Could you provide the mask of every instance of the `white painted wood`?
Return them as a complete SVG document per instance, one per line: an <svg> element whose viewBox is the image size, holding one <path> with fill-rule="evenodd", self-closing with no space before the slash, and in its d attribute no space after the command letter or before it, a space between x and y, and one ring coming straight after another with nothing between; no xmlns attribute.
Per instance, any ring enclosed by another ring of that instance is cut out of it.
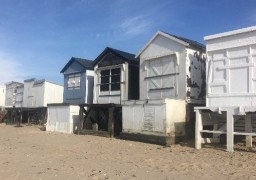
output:
<svg viewBox="0 0 256 180"><path fill-rule="evenodd" d="M256 133L252 133L240 132L235 132L232 134L237 135L251 136L256 136Z"/></svg>
<svg viewBox="0 0 256 180"><path fill-rule="evenodd" d="M38 80L33 79L26 81L25 79L24 83L24 87L23 102L23 107L45 107L48 105L46 104L57 103L62 103L63 101L63 90L64 90L63 86L53 83L43 80Z"/></svg>
<svg viewBox="0 0 256 180"><path fill-rule="evenodd" d="M129 64L126 62L123 64L112 66L98 67L98 65L94 66L94 88L93 103L98 104L113 103L117 104L121 104L121 102L127 100L128 98L128 76ZM121 69L120 80L121 80L120 91L116 91L100 92L100 71L103 70L113 69L114 68L119 68Z"/></svg>
<svg viewBox="0 0 256 180"><path fill-rule="evenodd" d="M252 127L251 114L246 114L245 119L245 129L246 133L252 133ZM252 136L248 135L247 137L246 135L246 147L252 147Z"/></svg>
<svg viewBox="0 0 256 180"><path fill-rule="evenodd" d="M166 99L164 103L160 101L156 102L149 101L148 103L140 104L139 103L133 104L129 104L129 101L125 101L124 105L122 107L123 128L123 132L130 133L136 133L156 135L167 136L171 136L175 137L175 135L180 137L185 135L185 123L186 119L185 115L186 109L185 101L169 99Z"/></svg>
<svg viewBox="0 0 256 180"><path fill-rule="evenodd" d="M46 131L57 132L67 133L70 134L74 133L77 129L79 125L79 106L59 105L51 105L47 107L48 109L48 114L46 127Z"/></svg>
<svg viewBox="0 0 256 180"><path fill-rule="evenodd" d="M234 147L234 133L233 135L234 131L234 114L232 110L228 110L227 112L227 116L226 120L227 124L227 150L229 152L233 152L234 150L233 145Z"/></svg>
<svg viewBox="0 0 256 180"><path fill-rule="evenodd" d="M182 43L176 39L178 38L173 37L168 34L162 32L158 32L147 44L137 56L140 57L140 100L157 99L171 98L172 99L180 99L185 100L190 103L204 103L205 98L200 94L202 89L203 79L205 68L204 57L205 59L205 52L199 51L194 50L187 46L187 43ZM189 88L188 81L194 83ZM202 59L203 60L198 60L198 57ZM187 93L190 94L187 98ZM160 76L164 75L164 77Z"/></svg>
<svg viewBox="0 0 256 180"><path fill-rule="evenodd" d="M207 82L207 107L225 107L232 106L236 104L240 106L256 106L256 93L256 82L254 81L256 76L256 67L254 53L255 55L256 43L256 26L252 27L242 29L205 37L206 42L207 54L208 59L207 64L208 69L207 74L208 79Z"/></svg>
<svg viewBox="0 0 256 180"><path fill-rule="evenodd" d="M6 91L5 86L0 86L0 107L6 106L5 105L5 95Z"/></svg>
<svg viewBox="0 0 256 180"><path fill-rule="evenodd" d="M217 131L213 130L202 130L199 132L204 133L212 133L221 134L225 134L228 132L224 131L219 131L215 130Z"/></svg>
<svg viewBox="0 0 256 180"><path fill-rule="evenodd" d="M195 110L196 114L196 118L195 131L195 148L197 149L201 149L202 143L202 137L201 133L203 129L202 120L202 111L200 110Z"/></svg>
<svg viewBox="0 0 256 180"><path fill-rule="evenodd" d="M12 81L13 82L6 83L5 86L5 106L7 107L20 106L19 104L16 104L17 90L18 87L23 86L23 83L16 82Z"/></svg>

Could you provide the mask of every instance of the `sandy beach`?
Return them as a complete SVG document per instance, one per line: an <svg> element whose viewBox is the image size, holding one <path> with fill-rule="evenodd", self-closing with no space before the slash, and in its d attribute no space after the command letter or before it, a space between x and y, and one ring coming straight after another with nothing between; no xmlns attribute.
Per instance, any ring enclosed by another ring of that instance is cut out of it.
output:
<svg viewBox="0 0 256 180"><path fill-rule="evenodd" d="M10 125L0 124L0 179L256 179L256 153L255 148L248 150L243 146L237 145L234 153L227 153L224 146L219 146L211 147L205 146L200 150L194 150L192 142L188 143L184 142L170 147L166 147L150 144L110 138L87 135L71 135L59 133L51 133L39 130L38 126L27 126L17 127Z"/></svg>

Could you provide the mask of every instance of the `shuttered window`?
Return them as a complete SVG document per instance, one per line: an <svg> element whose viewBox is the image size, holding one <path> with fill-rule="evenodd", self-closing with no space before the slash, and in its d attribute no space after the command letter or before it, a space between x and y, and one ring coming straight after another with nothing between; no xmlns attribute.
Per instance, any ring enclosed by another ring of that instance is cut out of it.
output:
<svg viewBox="0 0 256 180"><path fill-rule="evenodd" d="M67 85L69 90L76 89L80 89L80 85L81 75L80 73L78 74L74 74L68 75L68 85Z"/></svg>
<svg viewBox="0 0 256 180"><path fill-rule="evenodd" d="M175 54L170 56L167 56L154 59L150 60L148 60L147 65L148 66L147 77L144 79L147 81L148 97L154 99L163 98L168 97L175 96L176 92L176 87L178 74L178 67Z"/></svg>

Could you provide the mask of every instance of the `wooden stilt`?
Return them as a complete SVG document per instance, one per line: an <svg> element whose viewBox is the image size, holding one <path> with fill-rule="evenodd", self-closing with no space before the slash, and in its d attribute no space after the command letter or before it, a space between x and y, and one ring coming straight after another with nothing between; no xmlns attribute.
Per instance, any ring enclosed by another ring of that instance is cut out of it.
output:
<svg viewBox="0 0 256 180"><path fill-rule="evenodd" d="M108 112L108 132L110 133L110 137L114 137L114 107L109 107Z"/></svg>

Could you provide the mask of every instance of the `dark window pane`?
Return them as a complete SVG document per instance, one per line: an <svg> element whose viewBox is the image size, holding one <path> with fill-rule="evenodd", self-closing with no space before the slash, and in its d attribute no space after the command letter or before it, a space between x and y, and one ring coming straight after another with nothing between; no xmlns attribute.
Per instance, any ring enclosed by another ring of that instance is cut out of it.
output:
<svg viewBox="0 0 256 180"><path fill-rule="evenodd" d="M120 75L114 75L116 76L111 76L111 83L116 82L120 82Z"/></svg>
<svg viewBox="0 0 256 180"><path fill-rule="evenodd" d="M120 74L121 70L120 72L120 68L114 68L116 69L111 69L111 73L112 75L116 74Z"/></svg>
<svg viewBox="0 0 256 180"><path fill-rule="evenodd" d="M120 83L114 83L116 84L111 84L111 91L115 91L120 90Z"/></svg>
<svg viewBox="0 0 256 180"><path fill-rule="evenodd" d="M109 83L109 76L105 76L107 77L101 77L101 84Z"/></svg>
<svg viewBox="0 0 256 180"><path fill-rule="evenodd" d="M109 76L110 74L110 70L102 70L100 74L102 75L100 76Z"/></svg>
<svg viewBox="0 0 256 180"><path fill-rule="evenodd" d="M100 91L109 91L109 84L104 84L106 85L100 85Z"/></svg>

